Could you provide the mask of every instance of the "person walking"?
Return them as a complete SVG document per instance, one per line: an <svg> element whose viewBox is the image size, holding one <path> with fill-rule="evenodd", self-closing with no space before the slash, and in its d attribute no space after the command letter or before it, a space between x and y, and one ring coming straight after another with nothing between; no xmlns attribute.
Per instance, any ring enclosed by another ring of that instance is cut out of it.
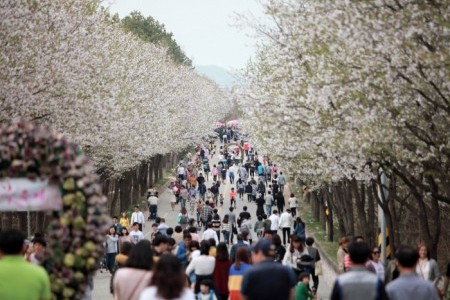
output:
<svg viewBox="0 0 450 300"><path fill-rule="evenodd" d="M112 226L111 226L108 232L106 240L106 263L108 271L112 274L114 269L115 258L118 252L118 247L119 237L116 232L116 227Z"/></svg>
<svg viewBox="0 0 450 300"><path fill-rule="evenodd" d="M24 254L26 250L25 239L25 235L20 231L13 229L5 229L0 232L0 295L0 299L51 299L52 297L50 286L50 280L48 274L45 269L40 266L28 263L24 258Z"/></svg>
<svg viewBox="0 0 450 300"><path fill-rule="evenodd" d="M293 221L292 216L290 212L290 209L287 209L286 211L282 213L279 219L279 228L283 229L282 230L283 240L283 244L286 245L286 235L288 240L287 243L290 243L291 228L293 224Z"/></svg>
<svg viewBox="0 0 450 300"><path fill-rule="evenodd" d="M294 223L294 230L293 234L299 237L301 240L305 240L306 236L305 229L305 224L301 218L299 217L297 217Z"/></svg>
<svg viewBox="0 0 450 300"><path fill-rule="evenodd" d="M284 211L285 201L285 199L282 192L279 192L275 194L276 206L277 204L278 211Z"/></svg>
<svg viewBox="0 0 450 300"><path fill-rule="evenodd" d="M153 253L150 241L146 240L142 240L135 245L130 252L126 262L125 267L118 269L115 273L113 281L114 299L121 300L138 300L142 291L146 288L152 276L153 258Z"/></svg>
<svg viewBox="0 0 450 300"><path fill-rule="evenodd" d="M193 258L187 267L185 272L188 277L191 272L194 272L196 277L194 294L200 292L200 282L205 279L213 280L213 273L215 266L215 261L216 261L215 257L209 255L210 248L210 244L208 240L203 240L200 244L200 256Z"/></svg>
<svg viewBox="0 0 450 300"><path fill-rule="evenodd" d="M216 260L213 275L214 282L216 295L219 300L227 300L229 295L229 290L228 285L230 266L231 268L232 263L229 257L229 254L227 244L223 243L218 243L216 250Z"/></svg>
<svg viewBox="0 0 450 300"><path fill-rule="evenodd" d="M207 224L207 230L204 231L202 235L202 241L206 240L207 242L209 239L213 239L217 245L219 243L218 236L217 232L212 228L212 224L213 223L209 222Z"/></svg>
<svg viewBox="0 0 450 300"><path fill-rule="evenodd" d="M292 193L291 192L290 197L288 200L288 204L293 218L294 217L295 218L296 217L297 203L297 199L296 199L294 194Z"/></svg>
<svg viewBox="0 0 450 300"><path fill-rule="evenodd" d="M235 208L231 207L230 206L228 216L229 222L231 225L230 242L230 244L233 244L234 236L236 233L237 235L237 220L236 216L234 212L233 213L234 209Z"/></svg>
<svg viewBox="0 0 450 300"><path fill-rule="evenodd" d="M279 219L278 212L277 210L273 210L273 213L267 218L270 220L271 224L270 231L271 229L272 235L277 234L279 226Z"/></svg>
<svg viewBox="0 0 450 300"><path fill-rule="evenodd" d="M280 190L283 194L284 191L284 188L286 184L286 179L284 175L283 176L283 172L280 172L280 173L277 179L279 180L277 182L280 188Z"/></svg>
<svg viewBox="0 0 450 300"><path fill-rule="evenodd" d="M221 227L221 223L220 216L219 214L215 214L213 217L212 222L211 220L212 225L212 229L216 232L218 240L218 242L220 242L220 238L221 230L220 232Z"/></svg>
<svg viewBox="0 0 450 300"><path fill-rule="evenodd" d="M271 191L269 190L265 196L264 198L265 202L266 210L266 215L271 215L271 212L272 206L274 203L274 198Z"/></svg>
<svg viewBox="0 0 450 300"><path fill-rule="evenodd" d="M132 243L136 244L140 241L144 239L144 235L143 235L142 231L139 230L139 223L135 222L133 224L133 228L129 235L130 235L132 242Z"/></svg>
<svg viewBox="0 0 450 300"><path fill-rule="evenodd" d="M127 228L125 229L130 230L131 226L129 218L128 219L127 214L126 212L122 212L121 217L119 221L120 224L122 228Z"/></svg>
<svg viewBox="0 0 450 300"><path fill-rule="evenodd" d="M385 280L385 269L384 265L381 261L380 256L380 250L378 247L374 247L372 250L370 257L369 264L370 264L377 275L384 283Z"/></svg>
<svg viewBox="0 0 450 300"><path fill-rule="evenodd" d="M253 191L251 182L249 181L245 187L245 192L247 195L247 199L249 203L252 201L252 197Z"/></svg>
<svg viewBox="0 0 450 300"><path fill-rule="evenodd" d="M229 214L225 215L222 221L221 227L222 235L223 235L225 244L229 245L230 239L230 235L232 228L231 229L231 224L229 220Z"/></svg>
<svg viewBox="0 0 450 300"><path fill-rule="evenodd" d="M367 270L365 266L370 254L370 247L364 242L354 242L350 244L348 251L352 262L352 267L349 272L339 275L334 284L331 296L331 300L358 300L362 299L369 300L381 300L388 299L385 291L384 284L378 277L377 275Z"/></svg>
<svg viewBox="0 0 450 300"><path fill-rule="evenodd" d="M434 284L429 281L424 280L417 274L416 270L419 259L419 252L414 248L407 246L402 246L397 250L396 257L396 263L400 273L399 277L388 284L387 283L386 290L387 294L390 300L407 300L411 299L418 300L438 300L440 299Z"/></svg>
<svg viewBox="0 0 450 300"><path fill-rule="evenodd" d="M244 193L245 191L245 187L246 187L243 181L241 180L243 179L238 179L237 183L236 185L239 196L239 199L242 200L243 200Z"/></svg>
<svg viewBox="0 0 450 300"><path fill-rule="evenodd" d="M340 273L344 273L346 271L345 268L345 257L348 253L349 240L348 237L342 237L339 242L339 247L337 253L338 270Z"/></svg>
<svg viewBox="0 0 450 300"><path fill-rule="evenodd" d="M235 262L238 249L243 247L244 248L247 250L250 257L250 250L251 250L248 244L246 244L243 240L242 234L238 234L237 237L237 243L232 246L230 250L230 257L233 263L234 262Z"/></svg>
<svg viewBox="0 0 450 300"><path fill-rule="evenodd" d="M139 300L169 299L188 300L195 299L195 295L190 289L186 287L186 280L181 263L174 255L165 254L160 257L150 281L150 287L143 289L139 297Z"/></svg>
<svg viewBox="0 0 450 300"><path fill-rule="evenodd" d="M252 267L250 264L250 257L248 249L242 247L237 249L235 262L230 268L229 273L228 285L229 291L229 300L241 300L241 286L243 277L246 272Z"/></svg>
<svg viewBox="0 0 450 300"><path fill-rule="evenodd" d="M142 231L143 227L145 227L145 219L143 214L140 210L139 206L136 205L134 208L134 212L132 213L131 220L130 219L131 224L138 223L139 229L139 231Z"/></svg>
<svg viewBox="0 0 450 300"><path fill-rule="evenodd" d="M276 234L272 236L272 244L273 244L275 248L274 250L275 254L274 257L274 261L278 263L282 263L284 257L286 253L286 249L282 244L281 237L277 234Z"/></svg>
<svg viewBox="0 0 450 300"><path fill-rule="evenodd" d="M257 209L256 212L256 216L262 216L264 213L264 207L265 203L264 196L261 194L257 195L259 196L256 200Z"/></svg>
<svg viewBox="0 0 450 300"><path fill-rule="evenodd" d="M311 263L312 269L311 276L313 280L313 286L312 290L314 294L315 294L318 289L319 281L319 277L320 276L316 275L316 271L315 267L317 264L317 262L321 260L320 254L318 249L312 246L313 245L315 241L313 237L308 237L306 240L306 249L309 255L314 259Z"/></svg>
<svg viewBox="0 0 450 300"><path fill-rule="evenodd" d="M271 242L265 239L260 239L253 248L252 253L252 261L255 266L246 272L243 278L241 290L242 299L274 300L272 299L283 300L293 299L297 282L295 275L290 268L274 262L271 256Z"/></svg>
<svg viewBox="0 0 450 300"><path fill-rule="evenodd" d="M157 215L158 197L157 191L156 193L152 193L151 196L148 197L148 201L150 209L150 214L148 218L148 220L152 220L156 219Z"/></svg>
<svg viewBox="0 0 450 300"><path fill-rule="evenodd" d="M422 279L431 281L432 282L440 278L439 268L436 261L430 257L430 253L427 246L424 244L420 244L418 248L419 255L419 259L416 268L416 272Z"/></svg>
<svg viewBox="0 0 450 300"><path fill-rule="evenodd" d="M303 255L309 255L301 239L294 235L292 235L291 239L291 243L289 248L286 252L283 258L282 263L284 265L289 267L293 269L297 276L298 277L303 270L299 267L299 264Z"/></svg>

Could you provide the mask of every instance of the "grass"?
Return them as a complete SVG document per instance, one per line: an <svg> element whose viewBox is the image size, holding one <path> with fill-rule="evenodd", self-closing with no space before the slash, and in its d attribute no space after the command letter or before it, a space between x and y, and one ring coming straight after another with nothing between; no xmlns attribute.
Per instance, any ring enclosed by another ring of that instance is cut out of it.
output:
<svg viewBox="0 0 450 300"><path fill-rule="evenodd" d="M156 190L160 190L163 186L165 186L168 181L172 178L173 178L173 169L164 169L162 178L155 182L153 186ZM140 206L146 208L147 206L147 193L146 193L141 197L140 197L138 202ZM127 213L128 217L129 215L129 218L134 211L134 208L135 204L131 203L128 208Z"/></svg>
<svg viewBox="0 0 450 300"><path fill-rule="evenodd" d="M338 228L334 225L334 242L329 242L327 232L322 228L322 224L318 221L315 220L312 213L312 209L310 204L300 199L299 204L300 215L305 223L308 234L313 236L315 240L320 246L321 249L327 254L331 261L337 265L337 261L336 254L338 250L339 246L338 241L340 237ZM302 193L300 188L294 184L291 185L292 192L297 195L301 195ZM336 222L333 223L336 224Z"/></svg>

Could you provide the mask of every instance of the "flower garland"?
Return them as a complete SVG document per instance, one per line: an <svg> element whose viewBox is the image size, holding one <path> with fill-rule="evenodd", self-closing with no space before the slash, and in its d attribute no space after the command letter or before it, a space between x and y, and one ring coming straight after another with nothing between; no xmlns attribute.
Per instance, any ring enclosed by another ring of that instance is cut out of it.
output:
<svg viewBox="0 0 450 300"><path fill-rule="evenodd" d="M90 278L96 270L98 262L104 256L104 236L109 220L106 211L106 199L102 194L101 187L98 183L98 178L89 160L76 145L68 141L60 134L54 132L46 127L27 122L20 121L15 123L0 125L0 178L10 178L47 179L51 182L59 185L63 201L63 207L61 211L50 212L51 219L48 231L48 243L43 264L50 276L53 299L80 299L84 294L88 286Z"/></svg>

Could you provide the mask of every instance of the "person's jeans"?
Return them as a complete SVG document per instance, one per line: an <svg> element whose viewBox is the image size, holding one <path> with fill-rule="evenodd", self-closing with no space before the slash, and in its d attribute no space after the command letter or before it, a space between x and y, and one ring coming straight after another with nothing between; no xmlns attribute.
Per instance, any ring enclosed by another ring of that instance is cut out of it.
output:
<svg viewBox="0 0 450 300"><path fill-rule="evenodd" d="M292 216L293 217L297 216L296 215L296 207L292 207L290 208Z"/></svg>
<svg viewBox="0 0 450 300"><path fill-rule="evenodd" d="M286 233L288 238L288 243L290 243L290 227L284 227L282 228L283 240L283 244L286 244Z"/></svg>
<svg viewBox="0 0 450 300"><path fill-rule="evenodd" d="M267 205L266 203L266 215L268 216L272 215L271 214L272 205Z"/></svg>
<svg viewBox="0 0 450 300"><path fill-rule="evenodd" d="M224 238L224 242L227 244L229 244L230 232L228 231L222 231L223 236Z"/></svg>
<svg viewBox="0 0 450 300"><path fill-rule="evenodd" d="M108 269L110 273L112 273L114 269L115 259L117 253L107 253L105 259L106 257L106 263L107 269Z"/></svg>
<svg viewBox="0 0 450 300"><path fill-rule="evenodd" d="M217 231L216 232L218 239L219 244L221 239L220 236L221 231L219 230Z"/></svg>
<svg viewBox="0 0 450 300"><path fill-rule="evenodd" d="M150 205L150 219L156 219L157 215L157 205Z"/></svg>
<svg viewBox="0 0 450 300"><path fill-rule="evenodd" d="M242 199L244 194L244 190L242 189L238 189L238 191L240 199Z"/></svg>
<svg viewBox="0 0 450 300"><path fill-rule="evenodd" d="M252 200L252 195L253 194L249 193L247 195L248 202L251 202Z"/></svg>

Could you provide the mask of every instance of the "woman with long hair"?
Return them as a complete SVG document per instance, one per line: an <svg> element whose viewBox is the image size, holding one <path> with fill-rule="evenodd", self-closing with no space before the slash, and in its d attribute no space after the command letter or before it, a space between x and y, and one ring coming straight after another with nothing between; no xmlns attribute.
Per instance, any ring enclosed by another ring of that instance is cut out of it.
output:
<svg viewBox="0 0 450 300"><path fill-rule="evenodd" d="M435 260L430 257L430 252L428 247L424 244L421 244L418 246L419 258L418 262L416 266L416 272L418 276L425 280L431 281L435 283L440 277L439 268Z"/></svg>
<svg viewBox="0 0 450 300"><path fill-rule="evenodd" d="M178 215L178 225L180 225L183 230L187 228L189 223L189 215L186 208L183 206L182 206Z"/></svg>
<svg viewBox="0 0 450 300"><path fill-rule="evenodd" d="M241 300L241 288L243 277L246 271L252 267L250 264L250 258L248 249L244 247L237 248L237 250L235 263L230 267L228 283L229 293L229 300Z"/></svg>
<svg viewBox="0 0 450 300"><path fill-rule="evenodd" d="M223 219L221 227L221 229L224 239L224 241L228 246L229 242L230 234L232 229L231 225L229 221L229 217L228 214L226 214Z"/></svg>
<svg viewBox="0 0 450 300"><path fill-rule="evenodd" d="M209 241L203 240L200 244L200 256L193 258L186 269L186 275L188 275L192 272L194 272L196 278L195 291L196 295L200 290L200 282L204 279L208 279L213 280L213 273L215 265L215 261L216 261L215 257L209 256L209 252L211 247Z"/></svg>
<svg viewBox="0 0 450 300"><path fill-rule="evenodd" d="M114 268L115 262L115 258L118 252L118 245L119 237L116 232L116 227L112 226L109 229L106 240L106 264L109 271L112 275Z"/></svg>
<svg viewBox="0 0 450 300"><path fill-rule="evenodd" d="M274 261L280 263L282 263L282 261L284 257L286 252L286 248L282 245L281 237L277 234L276 234L272 236L272 243L275 248L275 256Z"/></svg>
<svg viewBox="0 0 450 300"><path fill-rule="evenodd" d="M128 219L127 214L126 212L122 212L119 222L123 229L124 228L130 229L131 225L130 224L129 217Z"/></svg>
<svg viewBox="0 0 450 300"><path fill-rule="evenodd" d="M122 231L121 234L122 234L119 238L119 250L121 251L122 244L126 242L133 243L132 238L129 234L129 232L127 228L126 227L122 227Z"/></svg>
<svg viewBox="0 0 450 300"><path fill-rule="evenodd" d="M299 217L298 216L295 220L294 225L294 230L293 235L294 235L298 236L301 240L305 240L306 238L305 228L305 224L301 218Z"/></svg>
<svg viewBox="0 0 450 300"><path fill-rule="evenodd" d="M338 270L340 273L344 273L345 271L345 257L348 252L347 250L349 245L349 241L348 237L342 237L339 242L339 248L337 252Z"/></svg>
<svg viewBox="0 0 450 300"><path fill-rule="evenodd" d="M177 257L169 254L163 254L157 264L150 282L150 287L145 288L140 295L139 300L151 300L156 299L167 300L171 299L184 300L191 300L195 299L194 293L186 287L186 277L180 262Z"/></svg>
<svg viewBox="0 0 450 300"><path fill-rule="evenodd" d="M297 236L292 234L291 239L291 243L289 248L286 252L282 261L282 264L286 266L291 267L297 275L297 278L300 274L302 270L298 267L298 263L300 262L302 256L305 255L309 255L304 245L302 240Z"/></svg>
<svg viewBox="0 0 450 300"><path fill-rule="evenodd" d="M228 251L227 244L222 242L217 245L216 252L216 259L214 271L213 275L214 283L216 288L215 290L218 300L228 300L229 291L228 287L229 271L232 263L229 257L229 253Z"/></svg>
<svg viewBox="0 0 450 300"><path fill-rule="evenodd" d="M130 252L124 268L121 268L116 271L113 283L114 289L114 299L119 300L138 300L141 292L146 287L152 276L153 258L153 253L150 241L146 240L140 240L133 248Z"/></svg>

